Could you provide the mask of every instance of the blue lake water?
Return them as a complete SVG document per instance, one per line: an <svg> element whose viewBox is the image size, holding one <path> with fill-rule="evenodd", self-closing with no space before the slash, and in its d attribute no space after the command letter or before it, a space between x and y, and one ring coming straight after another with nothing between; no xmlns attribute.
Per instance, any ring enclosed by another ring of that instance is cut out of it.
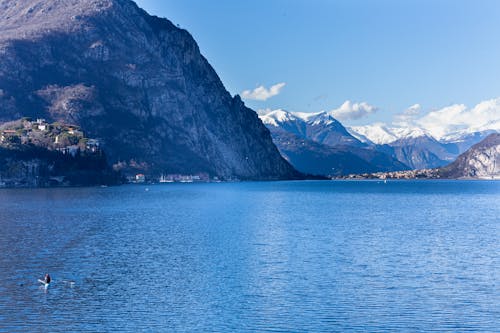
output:
<svg viewBox="0 0 500 333"><path fill-rule="evenodd" d="M48 331L53 332L84 331L263 332L307 331L311 332L500 331L500 182L476 181L395 181L386 183L371 181L325 181L211 184L177 184L99 188L0 190L0 332ZM36 283L48 271L54 281L46 291Z"/></svg>

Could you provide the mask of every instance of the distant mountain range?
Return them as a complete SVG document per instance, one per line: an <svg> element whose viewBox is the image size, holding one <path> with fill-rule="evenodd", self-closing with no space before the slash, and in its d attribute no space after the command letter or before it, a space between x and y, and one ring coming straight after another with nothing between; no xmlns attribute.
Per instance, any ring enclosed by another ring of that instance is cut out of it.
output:
<svg viewBox="0 0 500 333"><path fill-rule="evenodd" d="M394 156L400 161L413 169L434 168L443 166L448 164L455 160L457 156L465 151L469 148L483 139L488 135L497 131L496 126L492 126L492 128L474 132L467 130L459 131L443 136L432 135L430 131L417 127L395 127L391 128L378 124L365 126L349 127L348 129L350 133L361 141L365 143L378 146L382 150Z"/></svg>
<svg viewBox="0 0 500 333"><path fill-rule="evenodd" d="M276 110L271 112L261 113L260 118L270 131L274 142L284 157L300 171L308 173L333 176L351 173L385 171L405 170L409 168L389 154L377 149L377 147L362 142L350 134L345 127L330 114L325 112L311 114L305 113L293 113L282 110Z"/></svg>
<svg viewBox="0 0 500 333"><path fill-rule="evenodd" d="M289 112L284 110L260 112L260 118L271 132L275 143L282 154L299 170L326 175L348 174L355 170L363 170L360 172L381 172L412 169L425 169L442 167L452 162L462 153L488 135L499 130L496 122L476 129L465 129L435 138L430 131L417 127L395 127L391 128L381 124L346 128L328 112L312 113Z"/></svg>
<svg viewBox="0 0 500 333"><path fill-rule="evenodd" d="M493 133L458 156L456 160L446 166L438 168L388 172L364 173L353 174L337 177L346 179L381 179L385 180L390 179L485 179L489 180L494 179L500 179L500 133Z"/></svg>

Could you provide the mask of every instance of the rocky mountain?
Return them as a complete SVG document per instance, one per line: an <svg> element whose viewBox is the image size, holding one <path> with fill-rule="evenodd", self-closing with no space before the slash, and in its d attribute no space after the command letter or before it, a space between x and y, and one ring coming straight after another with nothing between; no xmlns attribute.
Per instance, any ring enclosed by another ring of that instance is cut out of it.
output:
<svg viewBox="0 0 500 333"><path fill-rule="evenodd" d="M421 136L401 138L386 145L378 146L378 149L396 157L401 162L413 169L421 169L441 167L448 164L454 160L458 154L458 149L455 145L442 143L427 135L423 135Z"/></svg>
<svg viewBox="0 0 500 333"><path fill-rule="evenodd" d="M346 145L356 147L362 147L367 146L351 135L343 125L330 114L326 112L312 113L289 112L284 110L275 110L273 111L261 113L260 117L263 123L270 129L282 129L299 137L329 146Z"/></svg>
<svg viewBox="0 0 500 333"><path fill-rule="evenodd" d="M456 151L460 154L464 152L470 148L477 143L483 140L489 135L495 133L500 133L500 128L499 130L493 129L485 129L478 131L469 131L450 134L445 137L438 140L441 143L451 146L456 147ZM496 126L495 129L500 127Z"/></svg>
<svg viewBox="0 0 500 333"><path fill-rule="evenodd" d="M259 120L257 114L245 106L238 96L233 97L228 93L214 70L201 54L197 44L189 33L175 26L168 20L149 15L130 0L0 0L0 122L5 122L26 116L80 126L87 136L100 139L113 167L128 173L142 172L148 174L205 172L222 177L238 177L244 179L286 179L301 176L280 155L273 143L269 132Z"/></svg>
<svg viewBox="0 0 500 333"><path fill-rule="evenodd" d="M441 177L448 178L493 178L500 179L500 133L493 133L479 143L473 146L468 150L457 158L454 162L439 170Z"/></svg>
<svg viewBox="0 0 500 333"><path fill-rule="evenodd" d="M408 170L408 167L403 164L396 161L388 155L369 148L352 147L344 145L330 146L313 141L279 129L271 130L273 140L284 157L298 170L304 173L311 174L329 176L336 176L359 173L383 171Z"/></svg>
<svg viewBox="0 0 500 333"><path fill-rule="evenodd" d="M295 168L304 173L334 176L356 173L384 171L407 170L408 167L391 156L364 143L350 135L343 125L329 114L325 112L311 114L305 113L294 113L281 110L276 110L269 112L261 113L260 117L271 132L273 140L282 154Z"/></svg>
<svg viewBox="0 0 500 333"><path fill-rule="evenodd" d="M389 172L361 173L344 176L337 178L358 179L452 179L459 179L463 178L470 179L500 179L500 133L493 133L480 142L473 146L468 150L460 155L455 161L444 167L439 168L412 170Z"/></svg>

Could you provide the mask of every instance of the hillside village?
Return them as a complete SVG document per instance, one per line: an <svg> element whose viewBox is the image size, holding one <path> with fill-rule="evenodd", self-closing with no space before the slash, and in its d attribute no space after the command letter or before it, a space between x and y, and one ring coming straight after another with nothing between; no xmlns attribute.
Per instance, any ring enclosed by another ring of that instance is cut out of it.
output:
<svg viewBox="0 0 500 333"><path fill-rule="evenodd" d="M123 182L121 175L109 167L104 153L101 149L101 144L99 140L85 137L84 133L78 126L58 123L49 123L44 119L33 120L27 117L0 125L0 187L37 187L60 186L100 185L117 184Z"/></svg>
<svg viewBox="0 0 500 333"><path fill-rule="evenodd" d="M50 124L44 119L39 119L33 120L30 118L22 118L22 119L0 125L0 147L9 148L14 148L19 145L32 145L50 150L58 151L64 154L70 154L74 156L79 152L100 153L100 144L99 140L86 138L81 130L78 126L55 123Z"/></svg>
<svg viewBox="0 0 500 333"><path fill-rule="evenodd" d="M58 122L50 123L40 118L35 120L27 117L0 125L0 187L49 186L59 186L65 184L66 178L55 173L65 173L65 170L55 170L62 160L67 166L70 162L72 169L78 169L87 168L90 160L97 161L105 160L105 155L100 140L93 138L87 138L79 126L59 123ZM194 174L173 174L167 173L157 177L147 176L142 173L129 175L121 181L132 183L182 183L205 182L216 182L220 181L218 177L211 178L209 174L201 172ZM120 171L119 164L113 166L114 172ZM52 174L47 178L41 174ZM230 178L229 181L237 181L237 179ZM100 177L99 171L95 176ZM103 165L99 166L104 169Z"/></svg>

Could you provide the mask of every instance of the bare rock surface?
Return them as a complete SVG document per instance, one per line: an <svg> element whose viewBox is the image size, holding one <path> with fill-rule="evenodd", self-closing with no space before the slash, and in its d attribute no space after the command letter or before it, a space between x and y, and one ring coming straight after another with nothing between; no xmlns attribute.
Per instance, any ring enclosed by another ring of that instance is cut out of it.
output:
<svg viewBox="0 0 500 333"><path fill-rule="evenodd" d="M253 110L246 107L238 96L233 97L227 92L215 71L201 54L197 44L188 32L175 26L168 20L149 15L130 0L0 0L0 123L26 116L79 125L88 135L102 140L110 161L129 173L141 171L152 174L180 172L184 173L207 172L213 175L246 179L288 179L301 176L281 156L272 142L269 132Z"/></svg>
<svg viewBox="0 0 500 333"><path fill-rule="evenodd" d="M440 169L440 173L443 177L452 178L469 178L500 179L500 133L491 134L479 143L473 146L468 150L457 158L454 162L447 166Z"/></svg>

